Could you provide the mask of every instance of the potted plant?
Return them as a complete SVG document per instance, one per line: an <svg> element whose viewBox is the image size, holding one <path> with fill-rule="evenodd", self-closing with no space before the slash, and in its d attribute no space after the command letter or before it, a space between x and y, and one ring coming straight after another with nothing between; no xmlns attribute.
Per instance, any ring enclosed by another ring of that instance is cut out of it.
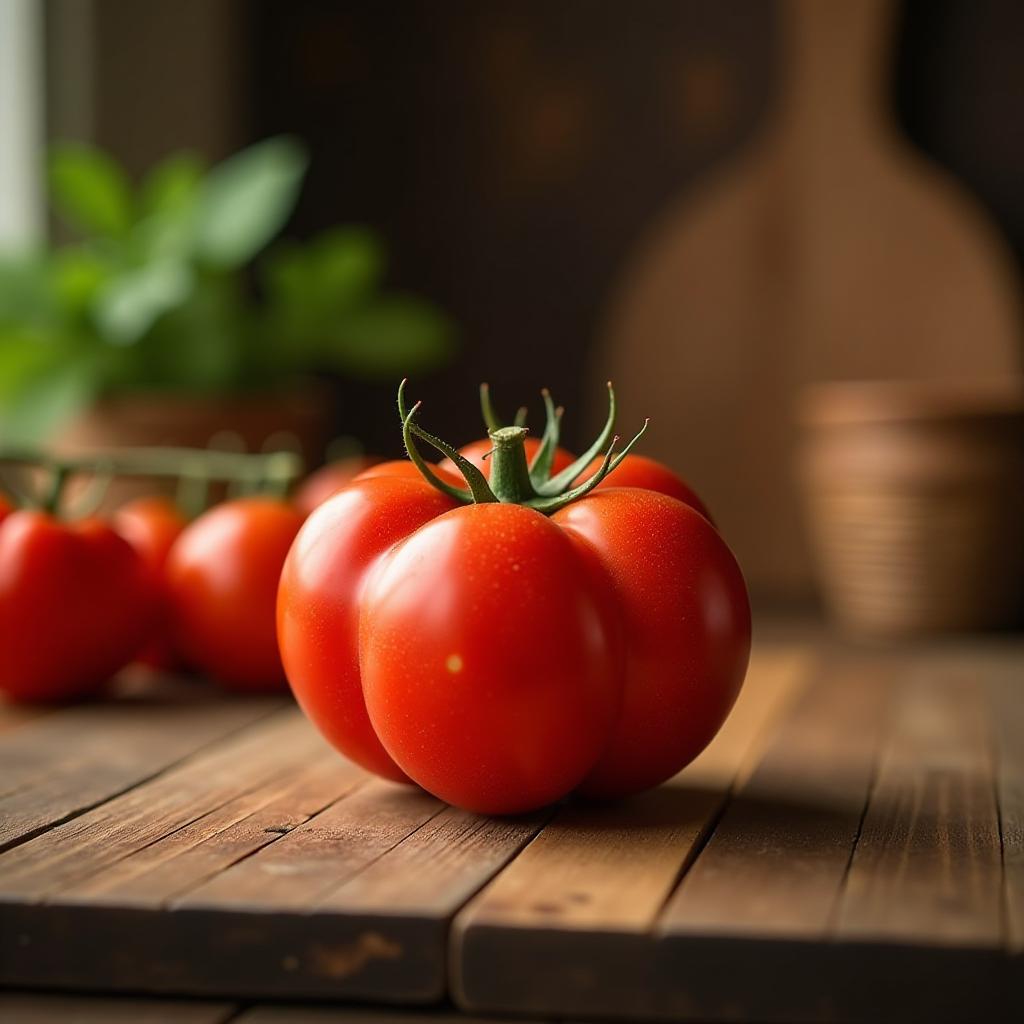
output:
<svg viewBox="0 0 1024 1024"><path fill-rule="evenodd" d="M210 169L193 154L177 153L160 162L136 185L107 153L81 145L61 145L50 154L49 179L54 209L75 233L75 242L0 257L0 440L18 443L55 438L62 448L142 444L205 445L217 431L232 430L253 451L281 432L292 434L309 460L319 460L330 427L330 401L322 377L341 374L370 378L422 371L445 361L454 343L451 323L436 307L418 297L382 289L387 260L379 237L369 228L336 227L304 244L288 243L264 252L290 218L308 165L303 148L293 138L277 137L254 145Z"/></svg>

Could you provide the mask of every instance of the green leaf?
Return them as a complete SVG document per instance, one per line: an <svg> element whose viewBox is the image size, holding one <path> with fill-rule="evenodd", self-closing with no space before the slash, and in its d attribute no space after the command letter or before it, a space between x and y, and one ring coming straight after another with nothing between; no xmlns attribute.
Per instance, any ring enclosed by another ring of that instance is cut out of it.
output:
<svg viewBox="0 0 1024 1024"><path fill-rule="evenodd" d="M52 266L54 291L63 309L73 315L80 315L90 308L103 288L110 279L113 272L109 262L90 249L83 247L67 247L54 253Z"/></svg>
<svg viewBox="0 0 1024 1024"><path fill-rule="evenodd" d="M323 345L323 357L330 366L340 371L369 378L388 378L397 374L412 375L438 366L449 358L454 348L455 331L450 320L429 303L411 296L398 295L379 300L344 317Z"/></svg>
<svg viewBox="0 0 1024 1024"><path fill-rule="evenodd" d="M312 242L310 254L311 272L315 288L325 305L339 311L352 305L379 285L385 267L385 251L379 236L370 229L352 227L333 230L322 234Z"/></svg>
<svg viewBox="0 0 1024 1024"><path fill-rule="evenodd" d="M21 326L49 324L59 319L60 308L54 289L50 266L45 258L34 253L0 256L0 325L16 325Z"/></svg>
<svg viewBox="0 0 1024 1024"><path fill-rule="evenodd" d="M123 345L135 343L150 329L159 317L183 303L188 297L193 287L193 275L188 267L178 261L148 264L120 275L112 280L99 297L96 309L96 320L102 334L111 343Z"/></svg>
<svg viewBox="0 0 1024 1024"><path fill-rule="evenodd" d="M133 206L130 185L122 168L106 153L83 144L67 143L54 147L49 162L49 182L55 206L62 217L83 233L121 239L128 231L133 218Z"/></svg>
<svg viewBox="0 0 1024 1024"><path fill-rule="evenodd" d="M85 407L95 397L96 381L88 357L70 355L62 346L32 338L4 335L0 336L0 441L12 444L34 444L44 441L59 426Z"/></svg>
<svg viewBox="0 0 1024 1024"><path fill-rule="evenodd" d="M140 208L143 216L166 215L191 208L199 193L206 166L201 157L191 152L179 152L171 155L155 166L144 178L140 191Z"/></svg>
<svg viewBox="0 0 1024 1024"><path fill-rule="evenodd" d="M210 265L228 267L243 265L268 244L282 229L295 206L307 165L307 158L303 149L296 141L285 137L277 137L255 145L232 157L216 167L208 175L199 198L195 229L195 250L198 257Z"/></svg>

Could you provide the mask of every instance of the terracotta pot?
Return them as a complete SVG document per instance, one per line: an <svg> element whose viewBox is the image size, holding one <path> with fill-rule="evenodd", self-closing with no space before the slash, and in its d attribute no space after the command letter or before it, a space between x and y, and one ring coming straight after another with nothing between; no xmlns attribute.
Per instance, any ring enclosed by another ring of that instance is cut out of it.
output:
<svg viewBox="0 0 1024 1024"><path fill-rule="evenodd" d="M804 432L800 469L819 578L826 602L842 625L861 634L890 635L997 627L1020 622L1024 600L1024 390L1017 380L973 383L918 382L839 383L818 385L809 391L801 409Z"/></svg>
<svg viewBox="0 0 1024 1024"><path fill-rule="evenodd" d="M54 441L56 449L68 454L83 454L97 449L145 446L175 446L204 448L210 445L254 452L281 448L298 451L310 468L322 462L332 426L332 395L328 387L314 384L274 395L213 397L154 394L131 394L101 401L71 424ZM163 481L118 480L113 484L103 509L108 509L136 494L173 491L173 484Z"/></svg>

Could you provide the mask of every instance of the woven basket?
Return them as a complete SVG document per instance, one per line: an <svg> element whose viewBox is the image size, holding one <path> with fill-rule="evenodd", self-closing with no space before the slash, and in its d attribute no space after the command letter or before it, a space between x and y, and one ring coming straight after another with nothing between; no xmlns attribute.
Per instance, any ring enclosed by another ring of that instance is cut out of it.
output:
<svg viewBox="0 0 1024 1024"><path fill-rule="evenodd" d="M801 454L801 473L812 539L825 601L843 627L862 634L895 636L927 632L992 628L1020 623L1024 606L1024 395L1012 384L885 383L822 384L810 389L802 406L804 438Z"/></svg>

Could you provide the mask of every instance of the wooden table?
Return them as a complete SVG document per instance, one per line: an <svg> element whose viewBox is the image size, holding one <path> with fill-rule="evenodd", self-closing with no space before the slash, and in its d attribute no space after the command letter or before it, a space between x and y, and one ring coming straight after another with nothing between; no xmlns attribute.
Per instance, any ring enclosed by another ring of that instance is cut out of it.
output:
<svg viewBox="0 0 1024 1024"><path fill-rule="evenodd" d="M633 800L605 805L571 804L517 819L488 819L453 809L423 793L370 778L331 752L285 699L223 698L199 682L125 680L119 698L56 710L0 708L0 984L10 988L187 995L214 1009L196 1021L231 1017L239 1001L319 999L424 1006L448 1001L468 1011L547 1017L738 1021L1021 1020L1024 1010L1024 645L1011 639L890 652L853 650L798 638L760 641L737 709L711 748L672 783Z"/></svg>

